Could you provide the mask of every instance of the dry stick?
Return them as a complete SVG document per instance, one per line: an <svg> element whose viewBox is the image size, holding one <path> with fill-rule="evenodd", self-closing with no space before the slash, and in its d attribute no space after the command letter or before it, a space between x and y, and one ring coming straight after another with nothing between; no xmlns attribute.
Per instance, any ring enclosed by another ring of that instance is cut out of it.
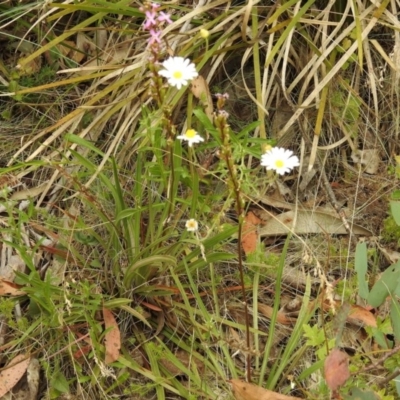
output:
<svg viewBox="0 0 400 400"><path fill-rule="evenodd" d="M384 388L387 384L388 383L395 378L400 375L400 369L397 369L386 377L382 382L378 383L378 387L380 388Z"/></svg>
<svg viewBox="0 0 400 400"><path fill-rule="evenodd" d="M383 363L390 357L400 351L400 345L398 345L383 356L371 365L362 369L363 370L358 371L352 375L363 373L370 371L370 370L379 369L383 367Z"/></svg>

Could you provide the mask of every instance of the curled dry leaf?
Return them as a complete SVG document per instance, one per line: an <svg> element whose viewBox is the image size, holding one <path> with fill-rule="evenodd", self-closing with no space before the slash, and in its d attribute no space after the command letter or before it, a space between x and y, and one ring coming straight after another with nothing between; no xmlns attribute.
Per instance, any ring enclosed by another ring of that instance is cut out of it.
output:
<svg viewBox="0 0 400 400"><path fill-rule="evenodd" d="M274 392L260 387L252 384L247 383L237 379L233 379L228 381L232 386L234 396L236 400L303 400L297 397L289 396Z"/></svg>
<svg viewBox="0 0 400 400"><path fill-rule="evenodd" d="M0 296L16 296L23 295L26 293L20 290L20 288L22 287L11 282L4 280L1 276L0 279Z"/></svg>
<svg viewBox="0 0 400 400"><path fill-rule="evenodd" d="M198 77L192 80L191 85L191 90L194 96L199 99L203 106L206 114L208 118L212 121L213 119L213 104L211 95L207 81L203 77L199 75Z"/></svg>
<svg viewBox="0 0 400 400"><path fill-rule="evenodd" d="M349 358L347 354L335 347L330 353L326 359L324 365L324 369L325 379L328 386L332 391L335 391L347 381L350 376L349 365Z"/></svg>
<svg viewBox="0 0 400 400"><path fill-rule="evenodd" d="M121 343L120 331L117 323L111 311L104 307L103 308L103 316L105 324L105 327L107 331L105 335L105 346L106 352L105 363L109 364L115 361L119 358L120 353Z"/></svg>
<svg viewBox="0 0 400 400"><path fill-rule="evenodd" d="M28 367L30 360L30 358L25 355L18 355L13 359L7 367L0 372L0 398L4 395L14 387L18 382L24 374Z"/></svg>
<svg viewBox="0 0 400 400"><path fill-rule="evenodd" d="M338 217L324 212L309 210L298 210L297 215L296 226L294 226L295 216L295 211L290 211L280 214L273 218L269 219L265 226L260 229L259 234L262 237L266 237L278 235L286 235L291 231L297 234L314 234L318 233L341 234L348 234L341 219ZM352 228L354 234L358 234L366 236L370 236L371 232L364 228L353 223Z"/></svg>
<svg viewBox="0 0 400 400"><path fill-rule="evenodd" d="M364 327L364 326L377 327L376 317L372 312L363 307L356 305L349 305L349 311L346 317L346 322L359 326ZM341 306L341 302L335 300L333 304L327 300L323 303L323 307L325 311L331 310L333 305L338 310Z"/></svg>
<svg viewBox="0 0 400 400"><path fill-rule="evenodd" d="M373 314L368 310L360 306L356 305L352 305L350 309L350 311L347 317L347 321L356 325L360 326L364 326L377 327L377 323L375 315Z"/></svg>

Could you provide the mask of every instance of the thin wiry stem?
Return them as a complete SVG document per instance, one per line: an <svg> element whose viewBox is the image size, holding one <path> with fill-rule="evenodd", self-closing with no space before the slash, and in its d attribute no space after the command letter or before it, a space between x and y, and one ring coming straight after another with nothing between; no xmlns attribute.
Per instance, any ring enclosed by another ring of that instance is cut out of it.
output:
<svg viewBox="0 0 400 400"><path fill-rule="evenodd" d="M230 138L230 130L227 122L228 114L222 110L225 100L221 95L218 101L219 114L215 117L215 125L221 136L222 142L221 157L225 160L227 167L233 194L235 200L236 210L238 218L238 243L237 247L240 281L242 292L244 308L246 331L246 380L251 383L251 376L250 327L250 322L247 299L245 288L243 265L243 257L241 244L242 242L242 235L244 215L244 202L241 193L241 188L233 158L229 140Z"/></svg>

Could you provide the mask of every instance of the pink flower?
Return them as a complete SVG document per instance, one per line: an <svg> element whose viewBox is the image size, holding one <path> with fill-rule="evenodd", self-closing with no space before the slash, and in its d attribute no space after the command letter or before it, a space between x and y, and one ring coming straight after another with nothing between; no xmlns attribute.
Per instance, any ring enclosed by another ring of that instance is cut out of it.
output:
<svg viewBox="0 0 400 400"><path fill-rule="evenodd" d="M164 22L164 21L168 23L169 24L173 23L172 22L172 21L169 14L165 13L162 10L159 14L158 18L157 18L159 22Z"/></svg>
<svg viewBox="0 0 400 400"><path fill-rule="evenodd" d="M145 30L149 30L151 28L156 25L156 13L153 11L147 11L145 12L146 20L145 18L144 28Z"/></svg>
<svg viewBox="0 0 400 400"><path fill-rule="evenodd" d="M161 43L160 34L161 36L161 31L156 31L153 29L151 29L150 31L150 35L149 42L148 40L149 45L153 45L155 43Z"/></svg>

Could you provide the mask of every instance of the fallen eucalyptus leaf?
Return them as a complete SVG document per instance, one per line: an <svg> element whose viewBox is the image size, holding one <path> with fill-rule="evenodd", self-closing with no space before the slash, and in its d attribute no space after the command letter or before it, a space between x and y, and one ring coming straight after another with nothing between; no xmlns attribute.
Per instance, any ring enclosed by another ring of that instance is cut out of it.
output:
<svg viewBox="0 0 400 400"><path fill-rule="evenodd" d="M297 213L297 219L295 228L293 225L295 215L295 211L289 211L278 215L268 220L264 226L259 229L259 236L264 237L280 235L285 235L291 232L298 234L315 234L319 233L338 234L348 234L340 218L327 213L311 210L299 210ZM358 225L354 224L352 225L353 233L355 234L367 236L371 235L371 232Z"/></svg>

